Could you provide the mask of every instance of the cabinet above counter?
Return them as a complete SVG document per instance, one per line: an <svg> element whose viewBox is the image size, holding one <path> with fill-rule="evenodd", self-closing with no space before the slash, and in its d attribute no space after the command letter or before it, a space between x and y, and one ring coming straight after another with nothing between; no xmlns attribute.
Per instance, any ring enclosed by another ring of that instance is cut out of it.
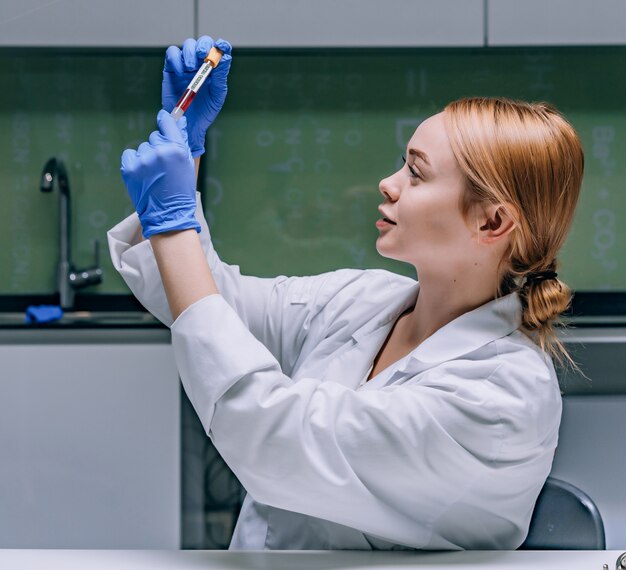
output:
<svg viewBox="0 0 626 570"><path fill-rule="evenodd" d="M194 36L195 27L194 0L178 0L174 2L160 2L152 0L110 0L103 2L92 0L63 0L52 2L45 0L3 0L0 4L0 46L29 47L161 47L182 42L185 38Z"/></svg>
<svg viewBox="0 0 626 570"><path fill-rule="evenodd" d="M175 3L146 0L113 0L103 3L94 0L26 1L6 0L0 9L0 46L101 47L162 47L172 44L181 44L186 38L206 34L227 39L236 47L381 47L464 46L480 46L484 44L484 0L441 0L435 3L427 0L394 0L383 7L378 2L358 0L278 0L266 1L232 0L221 2L213 0L181 0Z"/></svg>
<svg viewBox="0 0 626 570"><path fill-rule="evenodd" d="M84 47L161 48L173 44L181 45L185 38L206 34L227 39L236 47L250 48L429 47L462 47L546 45L619 45L626 43L626 6L622 0L533 0L524 3L513 0L390 0L383 5L372 0L230 0L224 3L213 0L180 0L174 3L151 0L110 0L104 3L93 0L4 0L0 4L0 46L21 47Z"/></svg>
<svg viewBox="0 0 626 570"><path fill-rule="evenodd" d="M547 3L543 0L526 0L522 2L515 0L487 0L487 29L488 45L493 46L615 45L622 45L626 43L626 3L622 0L551 0Z"/></svg>
<svg viewBox="0 0 626 570"><path fill-rule="evenodd" d="M289 48L378 47L467 47L484 45L484 0L393 0L384 4L368 0L316 0L277 0L267 1L231 0L227 2L201 1L198 5L198 33L218 33L237 47L264 48L285 47Z"/></svg>
<svg viewBox="0 0 626 570"><path fill-rule="evenodd" d="M226 2L211 0L180 0L174 3L149 0L110 0L104 3L93 0L63 0L56 2L41 0L7 0L0 9L0 46L27 47L161 47L173 44L179 45L187 38L205 34L226 38L237 47L390 47L477 46L484 45L484 0L393 0L382 5L378 2L358 0L274 0L270 1L230 0Z"/></svg>

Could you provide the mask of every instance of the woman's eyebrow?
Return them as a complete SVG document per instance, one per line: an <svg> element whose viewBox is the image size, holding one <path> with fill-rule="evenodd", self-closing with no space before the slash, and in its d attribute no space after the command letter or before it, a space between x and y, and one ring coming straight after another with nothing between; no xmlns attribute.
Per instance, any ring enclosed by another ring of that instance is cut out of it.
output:
<svg viewBox="0 0 626 570"><path fill-rule="evenodd" d="M428 167L432 168L432 165L431 165L427 155L422 151L417 149L413 149L413 148L408 150L408 154L416 157L422 160Z"/></svg>

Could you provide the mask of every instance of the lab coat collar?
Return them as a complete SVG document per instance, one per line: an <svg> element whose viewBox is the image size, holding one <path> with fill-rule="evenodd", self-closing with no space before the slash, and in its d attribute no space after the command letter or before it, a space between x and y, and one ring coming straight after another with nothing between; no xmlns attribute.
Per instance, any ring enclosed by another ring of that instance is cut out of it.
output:
<svg viewBox="0 0 626 570"><path fill-rule="evenodd" d="M425 340L409 354L406 367L411 367L411 361L431 364L449 361L474 351L491 342L508 335L521 326L522 308L518 293L514 292L491 301L475 309L461 315L441 328ZM385 338L393 324L404 311L415 305L419 290L419 283L415 282L401 299L401 302L382 318L374 329L353 336L358 343L362 338L380 330L383 326L387 329Z"/></svg>
<svg viewBox="0 0 626 570"><path fill-rule="evenodd" d="M384 333L383 327L389 329L401 314L408 309L415 306L420 287L419 282L414 281L407 287L404 285L400 291L396 290L393 291L393 298L385 300L385 310L378 314L377 318L373 320L366 325L356 330L352 333L352 337L356 343L360 343L376 333Z"/></svg>
<svg viewBox="0 0 626 570"><path fill-rule="evenodd" d="M472 352L489 343L512 333L521 325L522 308L518 293L512 293L493 300L473 310L463 314L441 328L425 340L411 353L410 358L428 363L446 362Z"/></svg>

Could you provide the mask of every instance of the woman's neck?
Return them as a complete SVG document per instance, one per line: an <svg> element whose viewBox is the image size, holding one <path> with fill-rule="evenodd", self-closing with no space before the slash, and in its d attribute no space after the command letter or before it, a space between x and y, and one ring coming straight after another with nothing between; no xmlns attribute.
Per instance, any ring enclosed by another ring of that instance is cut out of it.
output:
<svg viewBox="0 0 626 570"><path fill-rule="evenodd" d="M418 297L413 309L403 320L401 324L402 334L409 344L417 346L444 326L458 317L494 299L496 295L496 275L487 275L483 273L479 275L465 275L461 278L459 273L454 277L443 278L438 276L421 275L419 280L420 286Z"/></svg>

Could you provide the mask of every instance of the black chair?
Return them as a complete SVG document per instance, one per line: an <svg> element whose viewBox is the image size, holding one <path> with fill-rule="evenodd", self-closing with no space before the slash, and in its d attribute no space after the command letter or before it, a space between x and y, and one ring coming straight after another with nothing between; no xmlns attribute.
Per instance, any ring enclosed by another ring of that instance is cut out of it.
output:
<svg viewBox="0 0 626 570"><path fill-rule="evenodd" d="M549 476L538 498L531 520L529 532L525 541L518 549L523 550L605 550L605 545L604 527L601 516L596 506L588 495L573 485Z"/></svg>

